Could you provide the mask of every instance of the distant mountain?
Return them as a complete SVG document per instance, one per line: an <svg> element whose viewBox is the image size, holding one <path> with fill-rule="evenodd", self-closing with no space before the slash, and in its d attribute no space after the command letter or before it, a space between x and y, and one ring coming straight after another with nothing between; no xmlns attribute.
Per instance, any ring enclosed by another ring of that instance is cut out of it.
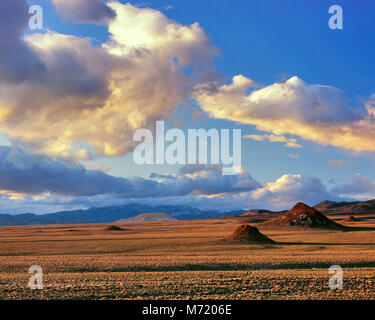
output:
<svg viewBox="0 0 375 320"><path fill-rule="evenodd" d="M375 200L364 201L348 202L338 202L330 201L326 200L313 207L324 214L334 215L337 214L375 214Z"/></svg>
<svg viewBox="0 0 375 320"><path fill-rule="evenodd" d="M23 225L63 224L105 223L109 223L124 219L130 218L146 212L163 212L178 220L198 219L219 217L240 214L246 211L242 210L226 212L222 212L214 210L204 211L195 208L184 206L152 206L136 204L129 204L127 205L119 206L97 207L85 210L63 211L49 214L37 215L29 213L16 215L4 214L0 214L0 226Z"/></svg>
<svg viewBox="0 0 375 320"><path fill-rule="evenodd" d="M163 212L152 212L150 213L145 213L137 215L137 216L126 219L121 219L115 222L120 223L126 223L145 222L165 221L167 221L178 220Z"/></svg>
<svg viewBox="0 0 375 320"><path fill-rule="evenodd" d="M286 212L287 212L287 210L281 211L273 211L260 209L256 209L254 210L250 210L238 215L238 216L245 217L249 217L263 215L275 215L282 214Z"/></svg>

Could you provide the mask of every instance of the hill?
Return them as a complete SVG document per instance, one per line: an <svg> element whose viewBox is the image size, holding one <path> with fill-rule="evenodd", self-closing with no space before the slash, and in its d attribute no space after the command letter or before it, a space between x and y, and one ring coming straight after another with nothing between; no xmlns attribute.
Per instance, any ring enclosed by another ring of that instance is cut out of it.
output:
<svg viewBox="0 0 375 320"><path fill-rule="evenodd" d="M266 216L282 214L286 212L287 212L287 210L281 211L274 211L259 209L253 209L255 210L250 210L245 212L238 215L236 216L241 217L245 217L262 216Z"/></svg>
<svg viewBox="0 0 375 320"><path fill-rule="evenodd" d="M120 223L127 223L144 222L163 221L167 221L178 220L163 212L152 212L150 213L145 213L137 215L137 216L126 219L121 219L116 222Z"/></svg>
<svg viewBox="0 0 375 320"><path fill-rule="evenodd" d="M263 224L268 224L286 226L298 226L312 228L342 229L346 228L331 220L314 208L310 207L303 203L297 203L292 209L278 217L269 221L268 221Z"/></svg>
<svg viewBox="0 0 375 320"><path fill-rule="evenodd" d="M345 202L336 202L327 200L320 203L313 207L324 214L328 214L332 215L339 214L375 214L375 199L367 201Z"/></svg>

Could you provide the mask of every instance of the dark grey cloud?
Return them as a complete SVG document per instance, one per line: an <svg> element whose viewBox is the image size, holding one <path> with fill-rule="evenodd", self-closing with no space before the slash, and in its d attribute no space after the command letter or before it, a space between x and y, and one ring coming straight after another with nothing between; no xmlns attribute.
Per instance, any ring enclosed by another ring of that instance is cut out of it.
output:
<svg viewBox="0 0 375 320"><path fill-rule="evenodd" d="M371 181L367 176L357 173L359 174L349 175L348 178L348 182L346 183L340 184L336 186L331 191L337 194L355 195L362 194L374 194L375 192L375 182Z"/></svg>
<svg viewBox="0 0 375 320"><path fill-rule="evenodd" d="M29 194L39 194L47 192L54 194L70 196L91 196L101 194L126 194L129 196L137 196L137 189L153 189L154 182L141 179L133 182L126 179L113 177L100 171L96 171L88 170L81 165L72 161L64 160L57 160L46 156L28 153L22 149L18 148L0 147L0 189Z"/></svg>
<svg viewBox="0 0 375 320"><path fill-rule="evenodd" d="M219 165L187 165L182 167L177 174L168 174L164 175L156 174L152 174L150 178L157 179L162 184L182 194L204 194L208 195L224 193L231 193L249 191L261 187L261 184L254 179L252 177L244 168L236 175L222 175L222 167Z"/></svg>
<svg viewBox="0 0 375 320"><path fill-rule="evenodd" d="M106 4L104 0L52 0L53 4L55 5L56 9L63 19L78 23L84 23L105 24L116 16L115 12L109 7Z"/></svg>
<svg viewBox="0 0 375 320"><path fill-rule="evenodd" d="M0 3L0 81L18 82L28 80L36 76L45 70L45 66L28 44L23 41L22 36L24 29L27 27L30 15L28 13L29 7L26 0L1 0Z"/></svg>
<svg viewBox="0 0 375 320"><path fill-rule="evenodd" d="M186 165L180 168L179 171L182 174L192 174L196 173L200 171L213 171L222 172L222 166L220 165L209 165L201 164L198 164L194 165Z"/></svg>
<svg viewBox="0 0 375 320"><path fill-rule="evenodd" d="M108 65L108 59L104 59L103 49L91 47L90 42L84 41L79 42L77 41L71 43L75 46L59 46L47 55L24 39L24 32L28 27L28 22L31 16L28 12L29 7L26 0L1 0L0 5L0 82L2 79L3 85L16 82L20 83L24 82L42 85L45 89L49 89L51 94L53 94L55 99L64 95L91 96L100 96L104 97L107 93L107 82L105 70ZM53 41L60 40L66 42L73 41L76 39L61 36L61 38ZM83 59L80 50L85 51L86 55ZM96 64L97 68L93 68ZM42 40L42 38L36 40Z"/></svg>
<svg viewBox="0 0 375 320"><path fill-rule="evenodd" d="M182 196L190 194L210 194L253 190L260 185L245 171L236 176L223 176L219 170L202 170L192 175L179 174L175 175L158 176L154 175L151 177L158 180L140 178L142 177L129 178L115 177L100 171L89 170L72 160L62 159L54 159L44 155L32 154L18 147L0 147L0 189L18 193L35 195L46 193L67 196L92 196L109 194L119 198L132 198Z"/></svg>

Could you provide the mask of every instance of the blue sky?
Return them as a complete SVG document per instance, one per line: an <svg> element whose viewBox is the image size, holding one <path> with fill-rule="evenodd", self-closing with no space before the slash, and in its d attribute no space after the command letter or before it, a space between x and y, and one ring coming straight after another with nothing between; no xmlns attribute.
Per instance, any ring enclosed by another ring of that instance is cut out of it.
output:
<svg viewBox="0 0 375 320"><path fill-rule="evenodd" d="M214 81L218 93L225 85L230 85L234 76L240 75L257 83L257 88L246 88L238 108L244 112L239 118L233 114L234 96L217 96L215 101L220 101L226 109L225 116L215 116L215 105L201 93L198 98L188 97L192 108L179 104L165 107L172 115L168 117L162 112L146 115L151 119L159 116L171 124L182 116L187 116L192 109L203 114L202 118L192 121L183 121L182 129L195 128L241 128L243 135L256 135L257 139L242 139L242 165L253 180L264 186L246 190L246 195L229 188L207 199L207 207L229 206L235 196L240 198L239 205L248 208L255 206L282 209L286 208L302 194L306 196L303 200L312 204L327 197L334 199L366 199L375 196L374 149L371 145L373 130L371 111L365 111L365 105L373 106L375 98L375 78L373 57L375 28L373 21L375 5L372 1L299 1L295 0L231 1L134 1L129 4L138 10L154 9L153 14L163 14L165 21L189 28L197 21L202 29L197 34L197 39L189 48L197 57L212 60L214 66L205 65L205 76ZM171 175L180 183L182 166L156 165L136 165L127 147L113 154L94 152L93 148L107 139L112 139L107 132L97 139L87 138L91 134L83 130L84 126L95 122L95 116L80 120L77 125L60 132L61 118L54 123L53 117L47 117L46 130L52 134L38 137L35 128L21 132L21 117L15 117L6 123L0 142L5 146L13 145L58 161L67 161L67 152L60 146L60 136L75 136L62 142L71 157L78 148L89 150L92 155L86 159L74 159L87 171L105 167L105 175L129 179L141 177L147 180L152 173ZM128 41L137 41L124 33L142 31L138 37L147 37L148 30L136 19L134 30L124 22L124 31L116 29L117 34L111 34L108 21L90 21L72 16L72 12L80 12L87 1L81 0L81 7L68 8L59 5L59 0L28 0L29 5L37 4L43 8L44 29L40 31L23 30L23 34L34 47L43 42L41 60L48 65L54 55L59 59L68 59L65 53L74 50L69 45L70 40L55 35L70 35L77 39L90 38L91 48L76 46L80 59L87 57L88 64L95 55L94 47L101 48L111 40L126 46ZM17 211L27 210L45 212L54 209L84 207L122 201L137 201L137 197L107 195L96 193L90 196L56 192L56 188L46 187L42 194L20 190L8 190L4 185L3 205ZM282 83L276 90L289 90L294 84L283 85L289 79L296 76L304 82L295 85L308 95L296 97L292 102L250 99L251 90L258 91L262 97L266 96L275 84ZM178 202L201 206L206 194L200 190L194 190L190 193L169 198L162 193L143 201ZM86 88L101 88L103 79L108 79L105 62L102 69L95 63L86 70L99 69L78 80ZM328 26L329 15L328 8L332 5L342 5L344 29L332 31ZM256 114L246 110L249 99L258 106L275 108L275 115L264 115L260 109ZM292 148L280 142L269 142L263 135L275 135L284 139L293 139L302 147ZM65 77L60 68L53 66L49 82ZM207 80L187 74L198 86ZM148 48L151 52L166 49L153 43ZM297 129L279 129L288 121ZM327 130L317 137L321 123ZM54 33L50 40L51 46L45 39L50 31ZM214 47L220 55L207 54ZM67 107L67 113L74 114L80 107L74 110ZM5 98L0 107L8 111ZM130 63L130 56L125 56L123 64ZM46 102L44 111L54 109ZM96 0L95 3L106 6L105 1ZM201 193L199 199L191 199L196 193ZM0 85L8 88L7 78ZM321 93L317 93L315 85L320 85ZM123 137L129 138L129 132L122 132ZM60 111L68 104L61 102ZM166 80L161 71L160 82ZM34 114L44 117L45 111ZM297 127L306 123L306 130ZM194 56L187 66L195 63ZM43 38L36 38L34 34L41 34ZM338 133L332 135L328 128ZM24 78L23 84L31 80ZM39 109L41 102L33 110ZM188 53L182 52L180 58ZM50 88L48 94L56 89ZM337 121L334 116L337 111Z"/></svg>

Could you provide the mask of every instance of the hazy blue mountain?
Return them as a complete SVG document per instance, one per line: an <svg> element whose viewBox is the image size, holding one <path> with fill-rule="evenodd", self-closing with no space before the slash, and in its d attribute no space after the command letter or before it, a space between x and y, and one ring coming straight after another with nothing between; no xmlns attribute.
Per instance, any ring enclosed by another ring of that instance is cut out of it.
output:
<svg viewBox="0 0 375 320"><path fill-rule="evenodd" d="M240 214L246 211L242 210L226 212L222 212L214 210L204 211L195 208L184 206L152 206L136 204L129 204L127 205L119 206L97 207L84 210L64 211L40 215L37 215L29 213L14 215L6 214L0 214L0 226L21 225L63 224L96 223L108 223L120 220L121 219L127 219L143 213L156 212L164 212L176 219L181 220L206 218Z"/></svg>

